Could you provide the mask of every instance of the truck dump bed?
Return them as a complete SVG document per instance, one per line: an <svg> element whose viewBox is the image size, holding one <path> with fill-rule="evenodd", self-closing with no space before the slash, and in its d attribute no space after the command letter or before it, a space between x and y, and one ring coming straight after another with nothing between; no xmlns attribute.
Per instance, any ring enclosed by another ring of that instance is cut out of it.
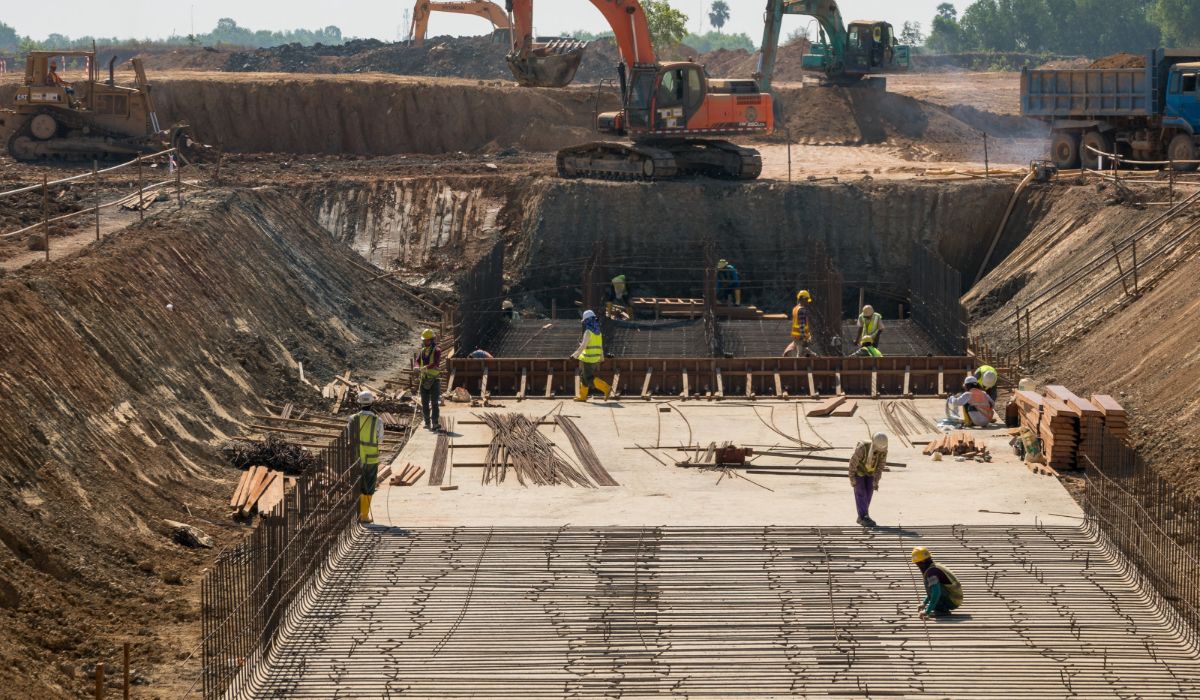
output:
<svg viewBox="0 0 1200 700"><path fill-rule="evenodd" d="M1026 69L1022 72L1021 95L1022 115L1037 118L1134 117L1150 117L1158 113L1153 68L1096 69Z"/></svg>

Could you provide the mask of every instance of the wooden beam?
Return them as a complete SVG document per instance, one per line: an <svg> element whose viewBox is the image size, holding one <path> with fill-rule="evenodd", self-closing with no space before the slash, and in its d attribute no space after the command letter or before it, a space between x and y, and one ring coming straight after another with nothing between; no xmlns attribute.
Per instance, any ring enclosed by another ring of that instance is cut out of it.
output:
<svg viewBox="0 0 1200 700"><path fill-rule="evenodd" d="M825 400L819 405L809 410L806 415L810 417L823 417L829 415L846 400L845 396L839 395Z"/></svg>
<svg viewBox="0 0 1200 700"><path fill-rule="evenodd" d="M836 395L840 396L844 396L842 385L841 373L840 368L837 370L835 370Z"/></svg>
<svg viewBox="0 0 1200 700"><path fill-rule="evenodd" d="M774 379L775 393L776 397L786 398L786 394L783 390L781 377L779 372L774 372L773 375Z"/></svg>
<svg viewBox="0 0 1200 700"><path fill-rule="evenodd" d="M553 380L554 374L552 369L548 369L546 377L546 381L544 395L545 398L553 398Z"/></svg>
<svg viewBox="0 0 1200 700"><path fill-rule="evenodd" d="M715 369L715 378L717 390L716 395L717 398L722 398L724 395L723 379L721 371L719 367Z"/></svg>
<svg viewBox="0 0 1200 700"><path fill-rule="evenodd" d="M815 384L813 374L810 367L806 371L809 396L814 398L818 396L818 394L815 388Z"/></svg>
<svg viewBox="0 0 1200 700"><path fill-rule="evenodd" d="M903 384L903 396L908 397L912 396L910 389L910 382L911 366L906 364L904 375Z"/></svg>
<svg viewBox="0 0 1200 700"><path fill-rule="evenodd" d="M619 368L615 371L611 387L610 397L615 398L619 396L620 377L621 377L620 369Z"/></svg>
<svg viewBox="0 0 1200 700"><path fill-rule="evenodd" d="M682 369L682 383L683 389L681 395L684 400L688 400L690 395L689 386L688 376L686 367Z"/></svg>
<svg viewBox="0 0 1200 700"><path fill-rule="evenodd" d="M649 400L650 396L650 392L649 389L653 371L653 367L647 367L640 398Z"/></svg>
<svg viewBox="0 0 1200 700"><path fill-rule="evenodd" d="M489 368L485 365L482 370L481 387L481 399L486 402L488 395L488 388L487 388L489 376Z"/></svg>
<svg viewBox="0 0 1200 700"><path fill-rule="evenodd" d="M524 400L526 391L527 379L527 368L522 368L519 390L517 397L518 400Z"/></svg>
<svg viewBox="0 0 1200 700"><path fill-rule="evenodd" d="M937 385L938 389L938 396L945 396L944 383L944 372L943 365L938 365L938 381Z"/></svg>

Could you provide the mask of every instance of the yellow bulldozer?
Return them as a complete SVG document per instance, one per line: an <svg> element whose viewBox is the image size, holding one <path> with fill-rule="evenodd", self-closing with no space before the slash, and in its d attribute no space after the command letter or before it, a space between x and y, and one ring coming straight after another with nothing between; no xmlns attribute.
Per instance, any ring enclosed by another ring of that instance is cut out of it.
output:
<svg viewBox="0 0 1200 700"><path fill-rule="evenodd" d="M100 80L94 51L35 51L27 55L24 83L17 91L11 108L0 109L0 143L6 143L9 155L18 161L110 159L133 156L174 146L188 152L193 146L185 124L163 129L159 124L149 83L140 59L132 59L136 80L135 87L117 86L114 76L115 55L109 63L107 80ZM83 80L68 81L64 76L65 68L58 62L82 62L86 74Z"/></svg>

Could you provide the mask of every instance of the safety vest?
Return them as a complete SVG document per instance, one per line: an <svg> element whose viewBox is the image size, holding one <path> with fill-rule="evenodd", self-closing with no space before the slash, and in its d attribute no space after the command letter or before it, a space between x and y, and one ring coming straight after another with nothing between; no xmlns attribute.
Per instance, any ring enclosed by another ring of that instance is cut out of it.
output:
<svg viewBox="0 0 1200 700"><path fill-rule="evenodd" d="M953 606L956 607L961 606L963 599L963 590L960 582L954 574L948 569L938 564L932 563L929 568L940 570L946 577L949 581L945 586L946 592Z"/></svg>
<svg viewBox="0 0 1200 700"><path fill-rule="evenodd" d="M379 462L380 445L376 440L379 417L372 412L363 410L354 416L352 424L352 433L357 449L357 456L362 466L377 466Z"/></svg>
<svg viewBox="0 0 1200 700"><path fill-rule="evenodd" d="M969 389L969 399L968 408L985 416L990 424L994 416L994 409L992 400L984 391L978 388Z"/></svg>
<svg viewBox="0 0 1200 700"><path fill-rule="evenodd" d="M870 357L878 358L882 358L883 356L882 352L876 347L872 345L868 345L866 346L862 346L866 351Z"/></svg>
<svg viewBox="0 0 1200 700"><path fill-rule="evenodd" d="M585 342L584 350L579 359L583 362L591 364L602 362L603 356L602 335L594 333L589 330L585 330L584 338Z"/></svg>
<svg viewBox="0 0 1200 700"><path fill-rule="evenodd" d="M869 335L874 336L882 319L881 315L879 313L875 313L869 320L860 314L857 321L862 328L861 336Z"/></svg>
<svg viewBox="0 0 1200 700"><path fill-rule="evenodd" d="M436 349L435 345L421 348L418 356L422 379L428 379L440 377L441 372L434 363Z"/></svg>
<svg viewBox="0 0 1200 700"><path fill-rule="evenodd" d="M803 338L807 339L809 336L809 331L808 310L798 303L794 308L792 314L792 321L791 336L798 338Z"/></svg>

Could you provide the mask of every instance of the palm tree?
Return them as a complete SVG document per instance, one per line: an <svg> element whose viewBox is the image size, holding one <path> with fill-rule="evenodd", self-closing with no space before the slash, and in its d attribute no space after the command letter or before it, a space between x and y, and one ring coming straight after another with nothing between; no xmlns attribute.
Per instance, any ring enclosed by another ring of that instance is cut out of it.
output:
<svg viewBox="0 0 1200 700"><path fill-rule="evenodd" d="M719 34L730 17L730 10L728 4L723 0L714 0L710 6L709 18L710 24L716 28Z"/></svg>

